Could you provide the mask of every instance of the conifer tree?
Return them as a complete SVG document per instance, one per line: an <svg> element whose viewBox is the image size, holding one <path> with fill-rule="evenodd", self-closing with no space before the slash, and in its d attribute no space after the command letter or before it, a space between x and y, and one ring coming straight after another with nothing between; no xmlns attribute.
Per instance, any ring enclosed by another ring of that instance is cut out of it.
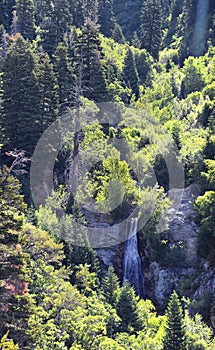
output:
<svg viewBox="0 0 215 350"><path fill-rule="evenodd" d="M73 25L78 28L81 28L84 24L84 1L82 0L74 0L70 1L70 7L73 18Z"/></svg>
<svg viewBox="0 0 215 350"><path fill-rule="evenodd" d="M193 42L193 34L194 30L195 18L197 6L197 1L193 0L185 0L185 4L183 14L183 35L179 50L179 60L181 67L183 64L185 59L190 55L191 47L191 46Z"/></svg>
<svg viewBox="0 0 215 350"><path fill-rule="evenodd" d="M53 66L48 55L48 54L41 53L39 57L38 68L38 74L37 72L39 86L40 102L40 121L41 131L43 132L51 123L55 121L57 116L58 110L58 89L57 80L55 76Z"/></svg>
<svg viewBox="0 0 215 350"><path fill-rule="evenodd" d="M26 207L23 201L23 196L19 194L20 189L20 185L17 179L11 175L13 168L13 164L16 164L16 159L10 168L4 167L0 172L0 319L4 321L0 329L0 337L4 335L7 331L10 331L10 336L21 344L23 344L24 340L25 331L27 327L27 321L30 310L30 299L28 300L27 292L28 284L26 278L26 274L27 272L25 267L28 256L22 252L22 248L19 242L19 232L23 223L23 213Z"/></svg>
<svg viewBox="0 0 215 350"><path fill-rule="evenodd" d="M65 33L69 30L72 23L72 17L70 11L70 6L68 0L53 0L53 7L50 14L45 17L40 27L41 44L45 51L51 56L52 56L56 49L59 42L63 41Z"/></svg>
<svg viewBox="0 0 215 350"><path fill-rule="evenodd" d="M160 2L160 0L145 0L141 11L141 30L142 34L141 43L141 48L145 48L154 58L154 59L158 59L159 51L161 43L162 38L161 25Z"/></svg>
<svg viewBox="0 0 215 350"><path fill-rule="evenodd" d="M56 30L56 34L58 41L58 42L63 39L63 37L64 33L68 31L72 23L72 16L70 12L69 0L55 0L53 1L54 7L53 13L52 15L52 19L54 22Z"/></svg>
<svg viewBox="0 0 215 350"><path fill-rule="evenodd" d="M33 40L35 36L35 18L34 14L35 8L33 0L16 0L16 12L18 19L17 23L18 27L18 30L22 35L25 39Z"/></svg>
<svg viewBox="0 0 215 350"><path fill-rule="evenodd" d="M84 0L83 3L83 8L84 24L88 23L92 23L97 24L98 22L98 16L99 4L99 0Z"/></svg>
<svg viewBox="0 0 215 350"><path fill-rule="evenodd" d="M117 301L116 309L117 313L122 320L122 330L124 331L128 331L128 328L131 327L136 330L139 330L140 326L140 321L138 316L137 305L138 299L135 295L135 291L134 290L126 280L126 284L122 287Z"/></svg>
<svg viewBox="0 0 215 350"><path fill-rule="evenodd" d="M35 146L39 136L39 128L38 124L39 116L39 97L38 84L34 69L35 68L34 59L29 43L24 40L22 36L19 36L10 47L7 52L7 55L4 63L3 84L3 92L2 113L1 124L5 141L5 146L7 150L11 150L15 148L19 149L23 149L31 153Z"/></svg>
<svg viewBox="0 0 215 350"><path fill-rule="evenodd" d="M96 24L92 22L88 21L82 28L82 33L79 37L76 44L75 55L78 68L83 63L83 83L85 88L84 91L84 96L97 102L103 102L108 100L108 94L106 80L104 70L101 63L102 52L98 29Z"/></svg>
<svg viewBox="0 0 215 350"><path fill-rule="evenodd" d="M134 94L136 99L140 98L139 97L139 79L135 61L133 53L130 48L128 48L124 63L123 73L123 77L126 84L132 90L132 94ZM131 96L129 96L129 101L131 98Z"/></svg>
<svg viewBox="0 0 215 350"><path fill-rule="evenodd" d="M114 29L116 20L115 20L114 16L113 7L113 0L99 0L99 17L100 31L107 37L111 37Z"/></svg>
<svg viewBox="0 0 215 350"><path fill-rule="evenodd" d="M104 295L108 303L110 303L114 308L116 305L116 300L117 296L116 292L119 288L119 280L117 276L114 271L114 269L111 265L108 270L108 272L104 279L102 284L103 290Z"/></svg>
<svg viewBox="0 0 215 350"><path fill-rule="evenodd" d="M53 5L52 0L45 0L47 1L41 0L34 0L35 6L35 14L36 24L39 25L43 20L45 18L49 17L51 14L53 9Z"/></svg>
<svg viewBox="0 0 215 350"><path fill-rule="evenodd" d="M69 61L68 54L68 49L66 45L62 43L61 42L58 46L54 55L54 66L55 74L57 78L58 89L59 93L59 98L60 110L61 112L71 105L73 99L75 80L74 73Z"/></svg>
<svg viewBox="0 0 215 350"><path fill-rule="evenodd" d="M166 333L164 337L163 348L163 350L183 350L186 348L185 345L185 333L183 323L183 316L182 307L178 296L176 292L174 291L170 298L168 305L166 314L167 316Z"/></svg>

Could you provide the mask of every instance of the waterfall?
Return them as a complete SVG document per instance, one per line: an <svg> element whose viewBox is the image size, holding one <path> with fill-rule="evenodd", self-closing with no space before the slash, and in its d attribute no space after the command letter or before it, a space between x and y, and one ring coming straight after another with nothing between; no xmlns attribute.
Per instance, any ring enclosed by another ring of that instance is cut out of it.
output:
<svg viewBox="0 0 215 350"><path fill-rule="evenodd" d="M193 40L192 54L195 56L200 56L204 54L205 52L206 42L208 30L208 24L209 4L209 0L198 0L197 6L196 19L194 31Z"/></svg>
<svg viewBox="0 0 215 350"><path fill-rule="evenodd" d="M137 235L137 219L133 219L127 223L127 227L128 239L125 244L124 258L123 265L123 285L128 280L130 284L134 287L135 291L138 296L145 297L145 282L144 277L142 271L141 261L138 250Z"/></svg>

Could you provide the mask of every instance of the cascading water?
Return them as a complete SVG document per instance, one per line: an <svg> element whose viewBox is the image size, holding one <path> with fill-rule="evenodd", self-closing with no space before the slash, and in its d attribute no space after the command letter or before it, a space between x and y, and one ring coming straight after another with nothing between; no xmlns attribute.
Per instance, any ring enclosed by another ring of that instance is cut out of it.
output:
<svg viewBox="0 0 215 350"><path fill-rule="evenodd" d="M192 54L195 56L200 56L204 54L205 52L206 42L208 29L208 25L209 5L209 0L198 0L197 6L196 19L194 31L193 40Z"/></svg>
<svg viewBox="0 0 215 350"><path fill-rule="evenodd" d="M141 261L138 250L137 235L137 219L133 219L127 223L127 227L128 239L125 244L124 258L123 265L123 283L124 285L127 279L134 288L137 295L144 298L145 296L145 282L144 277L142 272Z"/></svg>

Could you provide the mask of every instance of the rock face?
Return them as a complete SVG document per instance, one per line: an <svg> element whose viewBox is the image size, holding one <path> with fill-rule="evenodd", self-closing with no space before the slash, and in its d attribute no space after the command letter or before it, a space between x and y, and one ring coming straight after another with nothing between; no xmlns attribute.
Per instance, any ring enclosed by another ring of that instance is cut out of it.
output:
<svg viewBox="0 0 215 350"><path fill-rule="evenodd" d="M167 300L168 301L169 297L175 289L177 289L179 285L183 282L185 278L195 275L196 270L192 268L186 268L188 269L174 267L176 268L169 267L171 268L162 268L154 261L150 266L150 274L153 280L152 289L152 293L151 297L153 301L158 308L162 310L166 305Z"/></svg>
<svg viewBox="0 0 215 350"><path fill-rule="evenodd" d="M198 264L197 243L198 231L198 227L195 222L197 215L193 206L193 201L197 198L199 191L197 186L192 185L184 190L181 200L178 207L174 209L174 207L170 210L168 220L168 229L164 234L164 238L167 242L169 257L168 255L169 264L167 263L163 267L156 262L152 261L149 266L146 272L146 278L151 281L149 282L150 287L148 293L149 296L155 303L159 307L165 306L166 301L169 297L173 290L178 288L185 278L190 278L195 275Z"/></svg>
<svg viewBox="0 0 215 350"><path fill-rule="evenodd" d="M149 241L141 241L139 238L138 245L139 251L142 262L145 285L146 297L152 300L159 310L164 310L169 297L174 289L182 290L182 294L194 300L198 303L202 303L210 294L211 300L215 298L215 269L209 266L208 262L202 260L198 255L197 247L198 233L198 225L196 224L197 214L194 208L193 203L200 193L198 186L192 185L183 191L183 195L179 201L177 206L173 206L169 212L168 223L168 230L163 233L163 238L167 243L168 259L164 263L153 261L152 256L152 248ZM96 227L104 239L105 235L104 232L107 232L107 242L114 242L115 237L122 237L121 243L115 245L113 244L105 247L104 242L100 242L100 248L96 249L98 257L106 268L112 264L122 282L124 272L123 261L125 249L126 231L126 227L120 226L114 223L113 218L103 216L98 218L88 215L89 230ZM215 318L214 311L211 312L211 322L215 327ZM171 198L178 197L177 189L173 192Z"/></svg>
<svg viewBox="0 0 215 350"><path fill-rule="evenodd" d="M198 257L197 254L197 245L198 227L195 222L197 215L196 211L194 209L193 204L194 200L198 197L200 191L197 186L193 185L184 190L180 205L177 209L172 210L169 216L169 228L166 234L166 237L171 244L178 244L179 242L183 250L183 254L186 261L183 261L183 265L189 265L193 267L197 264ZM179 261L179 266L181 266L180 263Z"/></svg>

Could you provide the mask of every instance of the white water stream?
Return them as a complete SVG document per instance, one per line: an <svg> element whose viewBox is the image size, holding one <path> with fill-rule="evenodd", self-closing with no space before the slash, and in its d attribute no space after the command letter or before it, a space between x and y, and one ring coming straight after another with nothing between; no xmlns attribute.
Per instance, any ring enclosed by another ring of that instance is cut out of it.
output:
<svg viewBox="0 0 215 350"><path fill-rule="evenodd" d="M125 246L123 266L123 285L128 280L130 284L134 287L135 291L138 296L145 297L145 282L142 270L142 266L141 261L138 250L137 235L137 219L132 219L127 225L128 240L126 241Z"/></svg>

